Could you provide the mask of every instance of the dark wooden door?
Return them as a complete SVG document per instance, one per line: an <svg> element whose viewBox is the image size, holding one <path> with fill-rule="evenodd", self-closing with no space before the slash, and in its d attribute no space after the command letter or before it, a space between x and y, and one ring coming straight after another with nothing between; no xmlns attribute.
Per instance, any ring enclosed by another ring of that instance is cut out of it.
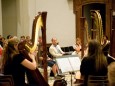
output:
<svg viewBox="0 0 115 86"><path fill-rule="evenodd" d="M110 46L110 55L114 57L115 59L115 16L113 16L112 19L112 27L110 40L111 45Z"/></svg>

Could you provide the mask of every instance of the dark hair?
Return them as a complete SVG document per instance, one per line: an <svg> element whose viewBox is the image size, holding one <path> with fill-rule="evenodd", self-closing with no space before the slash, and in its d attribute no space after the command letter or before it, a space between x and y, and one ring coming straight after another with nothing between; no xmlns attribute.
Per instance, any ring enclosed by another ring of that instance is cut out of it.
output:
<svg viewBox="0 0 115 86"><path fill-rule="evenodd" d="M106 35L103 36L104 38L105 36L108 41L108 36Z"/></svg>
<svg viewBox="0 0 115 86"><path fill-rule="evenodd" d="M9 38L13 36L9 35L8 34L7 39L11 39Z"/></svg>
<svg viewBox="0 0 115 86"><path fill-rule="evenodd" d="M95 63L97 63L95 65L96 71L100 70L103 66L106 67L107 65L107 60L102 51L102 48L100 43L96 40L91 40L90 42L89 40L88 49L88 57L95 59Z"/></svg>

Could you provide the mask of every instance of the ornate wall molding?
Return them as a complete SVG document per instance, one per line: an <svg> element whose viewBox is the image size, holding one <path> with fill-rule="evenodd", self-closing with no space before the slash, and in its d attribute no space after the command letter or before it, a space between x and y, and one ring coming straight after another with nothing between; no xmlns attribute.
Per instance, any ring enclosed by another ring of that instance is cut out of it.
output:
<svg viewBox="0 0 115 86"><path fill-rule="evenodd" d="M111 20L111 14L112 4L112 0L73 0L74 5L73 3L74 10L73 8L73 10L76 16L76 37L80 37L80 32L81 34L80 28L80 26L79 21L81 16L82 18L83 11L82 13L82 8L84 5L96 3L105 4L106 8L106 14L105 14L107 22L106 20L105 22L105 26L106 24L105 28L106 26L105 35L106 33L109 38L110 36L111 22L110 18Z"/></svg>

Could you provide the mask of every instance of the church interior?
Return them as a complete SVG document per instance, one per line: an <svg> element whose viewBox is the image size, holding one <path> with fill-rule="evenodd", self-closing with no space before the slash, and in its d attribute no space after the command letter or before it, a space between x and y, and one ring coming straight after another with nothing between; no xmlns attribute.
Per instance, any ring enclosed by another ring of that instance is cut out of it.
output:
<svg viewBox="0 0 115 86"><path fill-rule="evenodd" d="M25 81L26 83L34 81L34 79L37 84L38 85L26 85L29 86L115 86L115 77L114 73L112 79L106 75L96 75L89 77L88 75L87 85L84 85L85 78L83 76L82 78L81 67L80 69L84 57L90 54L88 49L90 46L88 45L90 41L94 39L98 41L101 46L102 44L102 51L104 51L103 55L105 55L105 57L109 57L113 60L108 64L107 69L109 65L109 64L114 63L115 57L115 38L114 40L115 32L115 0L62 0L56 1L50 0L52 1L40 0L0 0L0 86L14 86L15 82L14 78L10 75L3 75L2 66L2 61L5 46L7 45L5 44L8 40L8 36L11 36L15 38L19 38L20 42L22 36L25 36L25 39L30 36L31 42L27 41L22 44L18 47L24 49L23 51L25 52L25 50L30 53L36 50L37 46L38 46L37 54L36 58L40 57L38 53L41 53L39 46L40 42L38 44L38 40L41 35L42 43L42 54L43 60L36 59L36 63L41 66L38 66L37 70L33 71L34 70L30 71L32 75L32 79L29 80L27 75L25 75ZM56 41L58 40L57 45L60 45L61 50L66 53L64 53L58 57L59 56L56 56L50 51L53 44L52 38L57 38ZM48 65L47 58L48 57L52 57L50 58L54 60L58 67L58 72L62 78L56 79L54 73L53 75L52 68ZM104 40L104 36L107 37L107 41L109 41L109 44L104 45L105 41ZM78 37L80 40L80 49L75 47L77 46ZM115 67L110 69L115 72ZM2 39L6 40L4 44ZM33 62L33 60L26 58L32 62Z"/></svg>

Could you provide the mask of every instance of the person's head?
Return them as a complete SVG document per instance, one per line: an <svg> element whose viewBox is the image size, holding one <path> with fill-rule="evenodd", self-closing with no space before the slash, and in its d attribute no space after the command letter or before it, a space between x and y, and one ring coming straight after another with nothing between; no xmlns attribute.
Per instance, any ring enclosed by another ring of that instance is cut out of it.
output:
<svg viewBox="0 0 115 86"><path fill-rule="evenodd" d="M19 40L16 38L12 38L8 40L8 43L4 49L3 54L3 62L2 60L3 64L4 65L7 61L11 61L14 55L18 54L18 46Z"/></svg>
<svg viewBox="0 0 115 86"><path fill-rule="evenodd" d="M6 52L10 52L8 53L12 54L16 52L18 52L18 46L19 40L16 38L11 38L8 42L7 46L5 47L9 50Z"/></svg>
<svg viewBox="0 0 115 86"><path fill-rule="evenodd" d="M55 46L59 43L58 42L56 38L52 38L51 40L53 45Z"/></svg>
<svg viewBox="0 0 115 86"><path fill-rule="evenodd" d="M24 41L25 40L25 36L21 36L20 39L20 41Z"/></svg>
<svg viewBox="0 0 115 86"><path fill-rule="evenodd" d="M109 41L108 42L108 37L105 35L104 34L101 42L101 43L104 47Z"/></svg>
<svg viewBox="0 0 115 86"><path fill-rule="evenodd" d="M32 40L30 38L30 36L26 36L26 40L28 41Z"/></svg>
<svg viewBox="0 0 115 86"><path fill-rule="evenodd" d="M80 52L81 48L81 47L77 45L75 48L76 53L77 52Z"/></svg>
<svg viewBox="0 0 115 86"><path fill-rule="evenodd" d="M7 39L11 39L12 37L13 36L9 35L8 34Z"/></svg>
<svg viewBox="0 0 115 86"><path fill-rule="evenodd" d="M42 36L39 36L38 42L41 44L42 42Z"/></svg>
<svg viewBox="0 0 115 86"><path fill-rule="evenodd" d="M105 34L103 37L104 40L108 40L108 38Z"/></svg>
<svg viewBox="0 0 115 86"><path fill-rule="evenodd" d="M114 62L110 63L110 65L108 67L108 76L109 86L115 86L115 62Z"/></svg>
<svg viewBox="0 0 115 86"><path fill-rule="evenodd" d="M101 47L100 43L96 40L90 40L88 44L88 55L98 55L96 54L101 53Z"/></svg>
<svg viewBox="0 0 115 86"><path fill-rule="evenodd" d="M80 45L79 44L81 45L81 39L80 38L76 38L76 44Z"/></svg>

